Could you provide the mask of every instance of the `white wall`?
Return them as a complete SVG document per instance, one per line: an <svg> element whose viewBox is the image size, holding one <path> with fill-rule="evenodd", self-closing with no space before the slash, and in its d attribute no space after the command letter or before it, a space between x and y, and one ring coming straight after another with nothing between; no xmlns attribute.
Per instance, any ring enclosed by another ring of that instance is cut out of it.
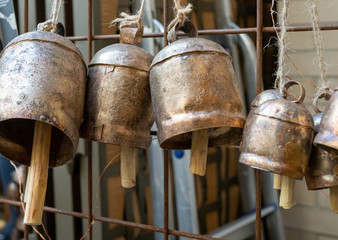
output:
<svg viewBox="0 0 338 240"><path fill-rule="evenodd" d="M331 211L329 207L329 190L313 191L308 191L306 186L305 181L296 181L296 197L297 205L291 209L282 211L286 233L286 239L291 240L333 240L338 238L338 229L336 226L338 222L338 216ZM287 45L289 55L308 80L319 86L320 73L318 67L313 65L313 60L316 54L314 46L313 36L312 32L289 33ZM338 31L322 31L324 53L328 67L327 72L331 87L338 86ZM306 0L290 0L289 25L310 25L311 22L307 8ZM320 24L333 24L338 22L338 13L337 15L338 4L338 0L318 0L319 14L319 18ZM305 102L308 108L312 110L311 105L314 92L314 88L304 81L298 74L295 68L288 62L290 72L289 75L292 79L299 80L306 89L306 97ZM282 9L279 1L278 10Z"/></svg>

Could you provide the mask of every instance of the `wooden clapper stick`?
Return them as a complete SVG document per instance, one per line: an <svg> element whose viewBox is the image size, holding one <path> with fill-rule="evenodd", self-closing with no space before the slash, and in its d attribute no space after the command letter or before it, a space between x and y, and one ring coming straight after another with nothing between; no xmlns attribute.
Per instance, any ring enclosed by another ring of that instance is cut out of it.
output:
<svg viewBox="0 0 338 240"><path fill-rule="evenodd" d="M330 206L333 212L336 212L334 213L338 214L338 186L334 186L330 187Z"/></svg>
<svg viewBox="0 0 338 240"><path fill-rule="evenodd" d="M32 151L31 159L31 163L27 180L26 194L25 198L26 202L26 208L24 219L24 224L31 225L40 225L42 222L42 217L44 204L47 185L48 172L49 162L50 148L51 138L51 125L39 121L35 121L34 133Z"/></svg>
<svg viewBox="0 0 338 240"><path fill-rule="evenodd" d="M192 132L192 142L191 151L190 168L190 172L197 175L204 176L206 172L207 156L208 151L208 147L209 129L202 129L204 130L200 130Z"/></svg>
<svg viewBox="0 0 338 240"><path fill-rule="evenodd" d="M282 176L278 174L273 174L273 189L280 190L281 188L281 180Z"/></svg>
<svg viewBox="0 0 338 240"><path fill-rule="evenodd" d="M126 188L130 188L135 186L136 184L136 162L138 150L139 149L127 146L121 146L121 182L123 187Z"/></svg>
<svg viewBox="0 0 338 240"><path fill-rule="evenodd" d="M289 209L295 205L296 205L295 199L294 196L295 183L295 179L287 176L281 176L281 186L280 201L279 206L285 209Z"/></svg>

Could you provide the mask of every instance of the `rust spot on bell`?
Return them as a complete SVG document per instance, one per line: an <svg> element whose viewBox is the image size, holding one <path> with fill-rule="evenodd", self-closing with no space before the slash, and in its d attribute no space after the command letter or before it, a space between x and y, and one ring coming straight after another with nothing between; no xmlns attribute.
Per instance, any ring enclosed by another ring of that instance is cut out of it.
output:
<svg viewBox="0 0 338 240"><path fill-rule="evenodd" d="M72 42L55 33L41 31L27 33L19 36L9 43L1 53L0 66L0 153L9 159L24 165L30 165L34 125L35 120L46 122L53 126L52 133L50 158L49 167L62 165L72 158L77 148L79 137L79 128L82 120L83 112L86 76L86 66L80 52Z"/></svg>
<svg viewBox="0 0 338 240"><path fill-rule="evenodd" d="M245 127L241 148L240 162L264 170L298 179L302 179L305 173L307 165L310 155L314 131L313 121L310 112L301 104L294 103L283 98L277 93L272 94L263 92L254 100L254 104Z"/></svg>
<svg viewBox="0 0 338 240"><path fill-rule="evenodd" d="M152 63L150 73L150 82L155 119L158 129L158 139L162 148L173 149L186 149L191 147L192 132L203 129L209 129L209 147L236 143L240 140L245 120L242 114L242 104L240 99L240 95L233 68L230 55L218 44L209 40L198 38L185 38L172 43L157 54Z"/></svg>

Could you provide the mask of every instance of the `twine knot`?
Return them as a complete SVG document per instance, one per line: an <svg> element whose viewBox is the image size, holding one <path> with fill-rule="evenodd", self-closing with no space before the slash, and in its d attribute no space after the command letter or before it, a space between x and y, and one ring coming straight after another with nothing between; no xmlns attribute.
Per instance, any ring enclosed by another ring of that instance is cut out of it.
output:
<svg viewBox="0 0 338 240"><path fill-rule="evenodd" d="M189 3L186 7L182 7L180 0L175 0L174 3L175 3L174 10L176 16L175 17L170 23L168 26L168 38L169 42L174 42L176 39L177 41L176 30L177 28L182 27L187 19L187 15L191 12L193 7L192 4Z"/></svg>
<svg viewBox="0 0 338 240"><path fill-rule="evenodd" d="M143 29L142 22L142 18L144 10L145 4L145 0L143 0L140 8L138 12L134 15L123 12L119 15L122 17L118 18L117 18L111 22L111 25L115 25L115 26L119 25L120 30L122 28L128 27L133 28Z"/></svg>
<svg viewBox="0 0 338 240"><path fill-rule="evenodd" d="M47 20L47 21L40 23L39 23L37 27L37 31L49 31L55 33L57 30L57 24L56 24L51 20Z"/></svg>
<svg viewBox="0 0 338 240"><path fill-rule="evenodd" d="M50 15L50 19L42 23L39 23L37 27L37 31L50 31L54 33L57 31L57 27L61 6L63 2L63 0L54 0Z"/></svg>

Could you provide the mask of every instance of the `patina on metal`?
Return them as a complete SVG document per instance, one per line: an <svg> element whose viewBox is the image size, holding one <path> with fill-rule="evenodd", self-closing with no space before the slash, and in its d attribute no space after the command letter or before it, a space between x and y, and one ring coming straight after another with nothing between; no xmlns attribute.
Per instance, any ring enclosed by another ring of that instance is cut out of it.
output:
<svg viewBox="0 0 338 240"><path fill-rule="evenodd" d="M151 142L150 129L154 121L153 118L149 82L149 69L153 56L141 48L131 44L139 44L142 38L142 32L132 28L121 28L121 43L111 45L104 48L97 52L89 65L84 121L81 128L81 137L100 142L147 149Z"/></svg>
<svg viewBox="0 0 338 240"><path fill-rule="evenodd" d="M323 114L319 129L319 131L314 140L314 144L319 147L334 154L337 154L338 150L338 87L336 87L334 93L330 99L328 105L324 111Z"/></svg>
<svg viewBox="0 0 338 240"><path fill-rule="evenodd" d="M314 133L314 126L312 117L310 112L301 104L305 96L305 90L297 81L288 81L285 85L285 93L289 87L296 84L301 87L301 92L300 97L296 100L291 101L283 99L270 100L263 103L254 110L243 134L243 139L241 149L240 162L263 170L267 170L278 174L288 176L297 179L302 179L305 173L310 155Z"/></svg>
<svg viewBox="0 0 338 240"><path fill-rule="evenodd" d="M49 167L53 167L61 165L72 159L77 148L79 137L79 130L82 119L85 94L86 66L80 52L72 42L57 34L44 31L26 33L19 36L9 43L1 53L0 70L0 153L9 159L24 165L30 165L34 127L34 121L42 121L53 126L52 131Z"/></svg>
<svg viewBox="0 0 338 240"><path fill-rule="evenodd" d="M240 139L245 120L242 114L242 104L240 98L240 94L236 80L232 64L231 57L220 45L212 41L200 38L185 38L174 42L160 51L153 60L150 71L150 83L155 120L158 128L158 139L161 147L168 149L191 149L192 132L204 129L209 129L209 137L208 141L209 147L238 143Z"/></svg>
<svg viewBox="0 0 338 240"><path fill-rule="evenodd" d="M330 153L323 149L316 146L313 146L306 174L306 181L308 189L311 190L326 188L338 185L338 151ZM313 118L314 120L315 132L318 133L320 124L322 119L322 112L318 108L318 100L323 98L329 101L332 95L328 92L323 93L314 99L313 106L314 109L317 114Z"/></svg>

